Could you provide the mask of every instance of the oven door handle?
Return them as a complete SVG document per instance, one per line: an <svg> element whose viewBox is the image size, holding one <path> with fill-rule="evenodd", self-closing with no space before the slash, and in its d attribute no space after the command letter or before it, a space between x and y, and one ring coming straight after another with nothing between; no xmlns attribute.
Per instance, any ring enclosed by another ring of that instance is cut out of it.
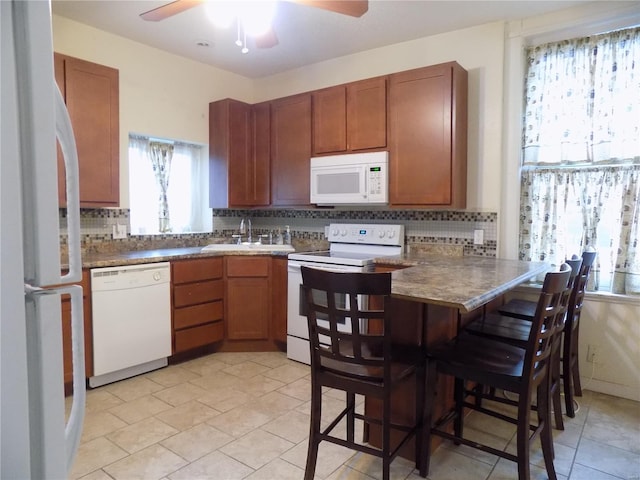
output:
<svg viewBox="0 0 640 480"><path fill-rule="evenodd" d="M293 263L289 262L288 267L288 271L291 273L301 273L301 266L306 266L317 269L322 270L334 272L360 272L363 270L359 267L349 266L328 264L314 263Z"/></svg>

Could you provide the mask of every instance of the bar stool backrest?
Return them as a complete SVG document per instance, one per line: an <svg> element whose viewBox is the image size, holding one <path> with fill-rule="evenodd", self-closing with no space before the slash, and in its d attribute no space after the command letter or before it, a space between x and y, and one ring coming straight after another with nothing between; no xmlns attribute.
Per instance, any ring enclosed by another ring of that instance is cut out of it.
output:
<svg viewBox="0 0 640 480"><path fill-rule="evenodd" d="M564 262L558 272L550 272L546 274L537 305L528 341L524 363L523 377L528 378L530 386L533 390L545 379L550 368L552 345L553 340L559 326L564 320L571 291L569 284L572 267Z"/></svg>
<svg viewBox="0 0 640 480"><path fill-rule="evenodd" d="M364 273L334 272L306 267L301 267L309 331L312 364L352 378L373 379L383 382L387 373L391 358L391 337L385 333L390 331L390 315L385 310L372 307L376 305L384 305L391 292L391 273ZM365 326L369 320L377 320L384 327L370 333ZM343 328L346 324L351 328Z"/></svg>

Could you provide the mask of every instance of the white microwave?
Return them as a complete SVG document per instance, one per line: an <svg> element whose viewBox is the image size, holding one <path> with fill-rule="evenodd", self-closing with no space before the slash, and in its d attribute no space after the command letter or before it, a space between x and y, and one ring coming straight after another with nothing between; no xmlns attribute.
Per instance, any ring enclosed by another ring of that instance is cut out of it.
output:
<svg viewBox="0 0 640 480"><path fill-rule="evenodd" d="M388 151L373 152L338 155L311 158L310 165L310 203L320 205L333 205L388 204Z"/></svg>

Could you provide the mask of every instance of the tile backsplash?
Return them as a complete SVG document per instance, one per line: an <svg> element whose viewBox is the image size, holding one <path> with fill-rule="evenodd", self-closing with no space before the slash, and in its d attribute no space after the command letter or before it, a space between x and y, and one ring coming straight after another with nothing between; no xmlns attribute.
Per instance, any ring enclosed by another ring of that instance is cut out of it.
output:
<svg viewBox="0 0 640 480"><path fill-rule="evenodd" d="M346 210L338 209L290 210L269 209L259 210L215 209L211 212L213 216L213 233L145 235L129 235L124 239L113 240L114 225L125 225L129 233L129 209L105 209L81 209L81 231L83 248L91 252L138 250L205 245L210 243L230 240L232 234L237 232L241 218L250 217L255 234L265 234L290 225L294 246L301 249L308 242L321 242L325 240L324 233L326 226L331 223L399 223L405 225L405 241L409 249L422 250L431 245L461 246L465 255L496 257L497 247L497 213L490 212L412 210ZM66 244L66 209L60 209L61 239ZM473 245L474 230L483 230L483 245Z"/></svg>

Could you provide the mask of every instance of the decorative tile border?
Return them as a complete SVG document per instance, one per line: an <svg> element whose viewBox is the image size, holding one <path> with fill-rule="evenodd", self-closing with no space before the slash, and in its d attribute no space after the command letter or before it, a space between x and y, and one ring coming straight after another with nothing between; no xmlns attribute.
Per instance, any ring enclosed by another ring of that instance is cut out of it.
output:
<svg viewBox="0 0 640 480"><path fill-rule="evenodd" d="M294 243L299 242L304 245L310 242L325 244L325 227L330 223L368 222L373 223L402 223L405 227L405 243L445 245L463 245L465 255L495 257L497 250L497 213L489 212L410 210L316 209L312 210L276 209L255 210L223 209L213 209L213 232L209 233L150 235L128 235L127 239L117 240L112 239L112 228L116 223L129 226L130 214L128 209L110 209L81 209L81 228L83 249L90 252L105 252L195 246L230 240L232 234L237 233L240 218L251 217L254 236L284 230L285 224L290 226ZM66 209L60 209L61 241L66 245ZM473 232L478 229L484 230L484 245L473 245Z"/></svg>

